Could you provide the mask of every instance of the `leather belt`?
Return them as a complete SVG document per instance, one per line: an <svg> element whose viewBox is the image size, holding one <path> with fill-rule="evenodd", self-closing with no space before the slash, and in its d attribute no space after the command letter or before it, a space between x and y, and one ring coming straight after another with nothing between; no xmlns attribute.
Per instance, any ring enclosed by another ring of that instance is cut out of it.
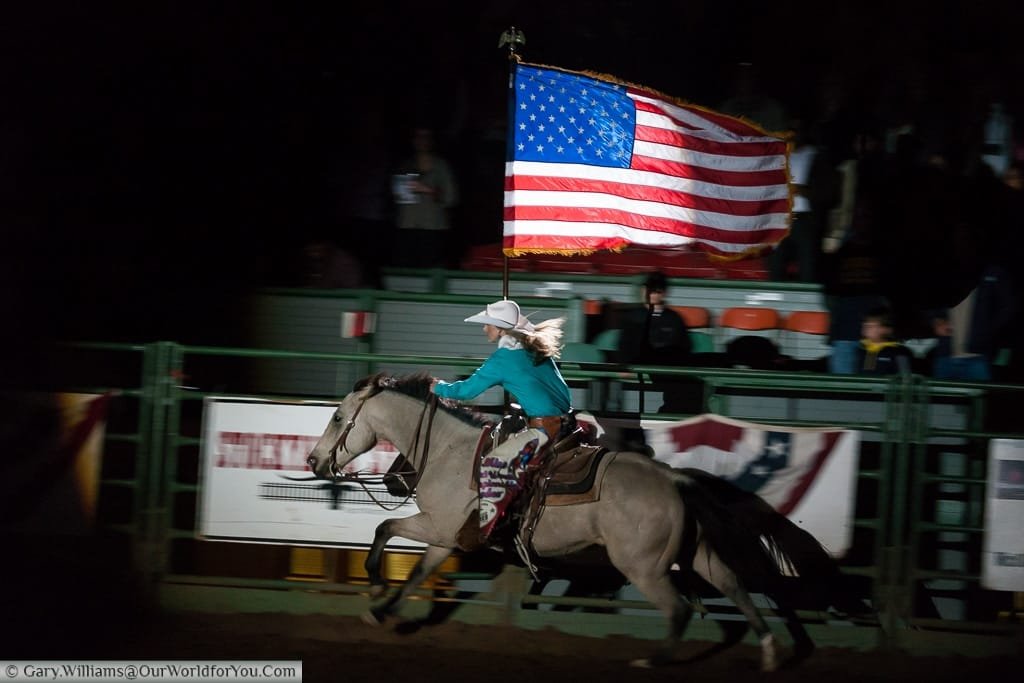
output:
<svg viewBox="0 0 1024 683"><path fill-rule="evenodd" d="M550 443L554 443L557 439L562 429L564 417L555 415L557 416L547 416L530 418L528 422L528 427L538 428L544 430L549 437Z"/></svg>

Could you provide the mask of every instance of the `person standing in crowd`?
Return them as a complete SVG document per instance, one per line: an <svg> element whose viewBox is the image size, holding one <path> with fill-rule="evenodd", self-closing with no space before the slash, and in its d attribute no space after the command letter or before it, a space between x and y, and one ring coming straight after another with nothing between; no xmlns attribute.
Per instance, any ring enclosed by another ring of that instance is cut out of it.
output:
<svg viewBox="0 0 1024 683"><path fill-rule="evenodd" d="M831 347L828 363L829 372L836 374L856 374L858 370L858 356L862 333L862 322L870 311L891 305L887 294L890 290L892 249L888 244L889 237L880 226L880 215L884 214L886 181L885 162L878 132L870 121L866 125L852 128L850 147L855 155L855 199L850 202L849 224L838 237L836 250L823 256L822 279L826 305L830 314L829 342Z"/></svg>
<svg viewBox="0 0 1024 683"><path fill-rule="evenodd" d="M643 306L625 311L622 321L617 360L625 364L675 366L686 366L692 363L692 344L688 328L681 315L666 305L668 282L663 272L657 271L648 274L643 286ZM662 393L661 413L697 413L703 397L701 384L687 377L658 374L652 376L652 389ZM638 426L623 429L623 448L647 451L643 430Z"/></svg>
<svg viewBox="0 0 1024 683"><path fill-rule="evenodd" d="M549 443L554 444L575 431L576 423L571 410L571 393L555 362L560 354L564 319L558 318L533 324L521 314L519 306L511 299L491 303L481 312L467 318L465 322L482 323L487 340L498 345L496 351L467 379L455 382L435 381L431 390L439 397L463 401L473 399L491 387L500 386L514 397L528 417L528 428L510 438L497 447L481 462L479 492L479 537L464 534L471 526L472 515L460 535L460 546L468 550L483 545L524 484L526 472L539 466L543 460L544 446Z"/></svg>
<svg viewBox="0 0 1024 683"><path fill-rule="evenodd" d="M808 137L808 126L797 118L793 123L795 134L794 145L790 158L791 183L793 190L793 202L789 234L779 243L769 258L770 278L775 281L790 280L789 267L794 261L797 267L796 280L803 282L820 282L820 260L829 212L837 200L839 184L838 172L829 159Z"/></svg>
<svg viewBox="0 0 1024 683"><path fill-rule="evenodd" d="M1017 313L1019 304L1013 294L1010 274L1000 265L991 265L983 271L979 284L960 302L948 310L937 313L933 319L934 331L939 342L930 355L932 362L931 375L938 379L985 381L992 379L992 365L999 351L1010 346L1010 325Z"/></svg>
<svg viewBox="0 0 1024 683"><path fill-rule="evenodd" d="M458 203L458 187L454 172L448 162L436 152L433 130L419 126L413 133L413 155L404 162L393 177L393 193L396 206L396 235L394 259L395 265L409 267L444 267L450 263L448 237L451 231L450 209Z"/></svg>
<svg viewBox="0 0 1024 683"><path fill-rule="evenodd" d="M622 322L622 331L619 342L618 361L628 364L676 365L689 365L691 353L691 342L686 324L682 317L665 304L668 287L667 278L662 272L655 271L648 275L643 286L643 307L627 311Z"/></svg>

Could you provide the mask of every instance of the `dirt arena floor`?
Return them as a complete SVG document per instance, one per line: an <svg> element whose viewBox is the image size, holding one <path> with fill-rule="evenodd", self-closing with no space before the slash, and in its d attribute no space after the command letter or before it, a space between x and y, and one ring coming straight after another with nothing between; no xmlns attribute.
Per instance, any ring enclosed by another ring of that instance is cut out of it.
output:
<svg viewBox="0 0 1024 683"><path fill-rule="evenodd" d="M629 667L629 661L651 655L654 641L623 636L593 637L571 635L552 629L528 630L450 620L417 629L407 620L371 628L356 617L321 614L170 612L142 608L146 604L127 576L82 562L39 562L40 548L18 546L10 540L0 546L9 550L0 564L0 610L3 620L0 661L29 660L63 661L108 660L224 660L238 663L255 660L301 660L305 682L409 681L421 683L504 681L528 683L615 683L674 681L737 681L764 677L759 671L759 649L744 642L725 649L705 640L686 640L677 646L678 662L655 671ZM926 681L930 683L974 683L1019 680L1024 672L1024 653L1001 657L918 656L821 647L793 665L767 676L774 681L826 683L885 681ZM77 555L80 559L101 554L94 551Z"/></svg>
<svg viewBox="0 0 1024 683"><path fill-rule="evenodd" d="M56 638L33 638L19 647L18 658L168 660L301 660L304 680L349 682L406 680L436 683L469 680L520 681L524 683L700 681L736 681L765 676L774 681L813 682L928 681L932 683L1019 680L1024 658L924 657L821 647L802 660L768 676L759 672L759 650L743 643L718 652L714 643L694 641L678 645L678 662L656 670L633 668L628 663L650 653L652 642L620 636L601 638L568 635L554 630L527 631L498 626L476 626L453 621L407 633L393 624L376 628L365 625L358 618L321 615L260 614L237 615L177 613L77 634L62 633Z"/></svg>

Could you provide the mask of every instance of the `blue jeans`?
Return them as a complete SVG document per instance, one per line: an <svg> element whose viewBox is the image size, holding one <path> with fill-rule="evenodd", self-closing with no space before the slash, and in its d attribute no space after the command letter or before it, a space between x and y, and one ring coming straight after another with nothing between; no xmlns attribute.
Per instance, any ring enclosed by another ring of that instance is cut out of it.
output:
<svg viewBox="0 0 1024 683"><path fill-rule="evenodd" d="M991 379L991 371L988 360L983 356L967 356L965 357L940 357L935 360L933 375L936 379L979 381L987 381Z"/></svg>
<svg viewBox="0 0 1024 683"><path fill-rule="evenodd" d="M829 372L836 374L857 374L859 370L858 363L858 348L861 342L850 340L838 340L832 342L832 350L829 360Z"/></svg>

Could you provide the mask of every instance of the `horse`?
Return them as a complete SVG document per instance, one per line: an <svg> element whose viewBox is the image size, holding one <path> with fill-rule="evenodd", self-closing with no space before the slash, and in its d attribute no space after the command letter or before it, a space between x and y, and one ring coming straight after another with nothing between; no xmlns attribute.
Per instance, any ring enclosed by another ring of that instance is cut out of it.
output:
<svg viewBox="0 0 1024 683"><path fill-rule="evenodd" d="M719 478L694 470L675 469L636 452L616 452L606 468L598 500L584 504L546 508L533 530L532 549L539 558L560 558L602 545L604 558L668 618L668 634L650 657L632 663L649 667L671 662L674 645L681 639L695 609L677 583L688 576L707 582L735 604L759 639L762 671L777 670L783 659L783 649L749 595L748 586L769 586L794 571L802 580L838 574L837 564L812 537L760 499ZM475 412L431 393L431 377L423 372L400 377L381 374L360 381L339 405L306 461L317 478L340 480L347 477L341 468L383 439L390 441L420 472L415 492L420 513L407 517L386 519L377 527L365 564L372 600L386 595L388 585L381 571L384 546L396 535L427 545L403 586L363 615L367 624L382 624L397 611L403 600L458 548L457 535L477 505L477 493L473 486L473 456L488 420Z"/></svg>

